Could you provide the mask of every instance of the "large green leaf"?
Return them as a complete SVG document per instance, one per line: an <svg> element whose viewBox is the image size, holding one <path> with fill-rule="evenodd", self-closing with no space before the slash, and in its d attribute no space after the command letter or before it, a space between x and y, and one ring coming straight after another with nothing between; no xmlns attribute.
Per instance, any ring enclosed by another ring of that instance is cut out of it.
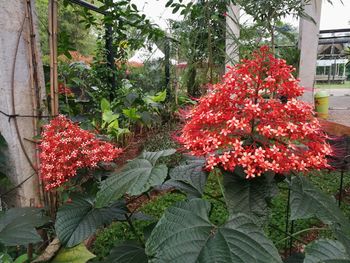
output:
<svg viewBox="0 0 350 263"><path fill-rule="evenodd" d="M145 249L136 242L131 241L127 241L123 243L118 245L112 249L109 256L102 262L105 263L146 263L148 262L148 258L146 254L145 253Z"/></svg>
<svg viewBox="0 0 350 263"><path fill-rule="evenodd" d="M286 259L285 258L284 263L303 263L304 261L305 255L302 253L294 253Z"/></svg>
<svg viewBox="0 0 350 263"><path fill-rule="evenodd" d="M196 160L194 161L190 161L187 163L176 167L170 170L169 174L171 179L166 182L166 186L167 185L173 186L185 192L191 198L196 197L200 197L203 195L205 186L207 181L207 172L205 172L203 168L205 160Z"/></svg>
<svg viewBox="0 0 350 263"><path fill-rule="evenodd" d="M164 102L166 100L166 96L167 96L166 90L159 92L154 96L150 95L149 95L144 98L144 101L148 104L153 104L161 102Z"/></svg>
<svg viewBox="0 0 350 263"><path fill-rule="evenodd" d="M127 211L125 205L125 203L120 201L109 207L98 208L94 207L94 200L91 198L78 195L73 198L73 202L62 206L59 208L55 225L57 235L62 244L68 247L72 247L80 243L87 238L103 225L109 223L114 219L119 219L123 217Z"/></svg>
<svg viewBox="0 0 350 263"><path fill-rule="evenodd" d="M195 262L204 263L220 262L231 263L248 263L246 262L267 263L282 262L277 250L274 246L271 241L266 238L260 229L249 216L242 214L237 214L232 216L225 225L219 227L212 224L209 220L208 215L210 211L210 204L202 199L193 199L186 202L180 202L168 209L160 220L147 241L146 246L146 254L153 258L151 262L193 263Z"/></svg>
<svg viewBox="0 0 350 263"><path fill-rule="evenodd" d="M138 195L148 191L151 187L159 185L163 183L167 176L168 168L164 165L156 165L156 162L160 157L172 155L176 150L168 150L157 152L143 152L138 158L131 161L119 172L109 177L101 183L101 188L97 195L96 203L97 207L101 207L105 206L111 202L117 200L125 194L134 195Z"/></svg>
<svg viewBox="0 0 350 263"><path fill-rule="evenodd" d="M123 114L129 118L130 119L135 121L141 118L141 117L138 113L136 108L127 108L129 109L124 109L122 110Z"/></svg>
<svg viewBox="0 0 350 263"><path fill-rule="evenodd" d="M337 205L334 199L329 196L321 191L303 176L297 176L292 178L291 183L291 220L300 219L304 219L314 217L320 219L323 223L328 224L337 223L345 226L349 224L347 219Z"/></svg>
<svg viewBox="0 0 350 263"><path fill-rule="evenodd" d="M344 246L349 256L350 254L350 228L349 224L347 225L343 225L335 223L335 224L332 225L332 229L338 241L340 241Z"/></svg>
<svg viewBox="0 0 350 263"><path fill-rule="evenodd" d="M107 123L107 124L111 124L113 122L118 124L118 119L119 115L114 113L111 111L105 111L104 113L103 111L102 117L103 121Z"/></svg>
<svg viewBox="0 0 350 263"><path fill-rule="evenodd" d="M291 181L291 220L315 217L319 219L324 223L330 225L336 237L344 246L346 251L350 256L350 223L338 206L333 198L322 192L304 177L293 177Z"/></svg>
<svg viewBox="0 0 350 263"><path fill-rule="evenodd" d="M48 222L49 219L43 215L43 210L35 208L12 208L7 211L0 214L0 242L8 246L25 245L29 243L33 243L40 242L41 238L38 234L35 228L43 225Z"/></svg>
<svg viewBox="0 0 350 263"><path fill-rule="evenodd" d="M156 152L144 152L137 158L144 159L145 159L152 163L152 165L155 165L158 159L162 157L166 157L174 154L177 151L174 149L168 149L164 150Z"/></svg>
<svg viewBox="0 0 350 263"><path fill-rule="evenodd" d="M102 113L108 111L112 110L111 109L110 104L108 100L104 98L102 98L101 101L101 107Z"/></svg>
<svg viewBox="0 0 350 263"><path fill-rule="evenodd" d="M24 263L28 262L28 254L26 253L27 254L23 254L15 259L13 263Z"/></svg>
<svg viewBox="0 0 350 263"><path fill-rule="evenodd" d="M268 216L269 201L277 192L275 183L272 177L268 175L264 175L260 177L252 179L247 179L241 176L235 172L231 172L223 171L223 178L225 193L225 198L228 209L231 215L240 212L247 214L250 214L259 218Z"/></svg>
<svg viewBox="0 0 350 263"><path fill-rule="evenodd" d="M89 261L91 259L95 257L94 253L93 255L89 250L88 251L83 243L72 248L61 248L58 253L55 257L51 262L52 263L85 263Z"/></svg>
<svg viewBox="0 0 350 263"><path fill-rule="evenodd" d="M343 245L339 241L321 239L314 242L308 245L305 249L306 256L305 257L304 263L350 263L350 258L345 249Z"/></svg>

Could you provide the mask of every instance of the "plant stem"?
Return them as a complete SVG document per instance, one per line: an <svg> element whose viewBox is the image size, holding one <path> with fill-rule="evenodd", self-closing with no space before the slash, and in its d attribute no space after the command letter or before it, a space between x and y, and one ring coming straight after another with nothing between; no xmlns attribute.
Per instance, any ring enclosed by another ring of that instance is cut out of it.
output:
<svg viewBox="0 0 350 263"><path fill-rule="evenodd" d="M133 224L131 219L130 218L126 213L125 216L127 222L130 227L131 230L138 239L140 242L140 243L144 245L144 243L140 236L137 232Z"/></svg>
<svg viewBox="0 0 350 263"><path fill-rule="evenodd" d="M294 237L308 231L315 230L330 230L327 228L318 228L312 227L314 228L310 228L304 229L295 233L288 235L288 237L286 237L276 242L275 244L278 244L283 242L291 237Z"/></svg>
<svg viewBox="0 0 350 263"><path fill-rule="evenodd" d="M214 170L215 175L218 181L218 182L222 195L226 201L225 195L224 188L221 181L220 173L217 172L217 170Z"/></svg>

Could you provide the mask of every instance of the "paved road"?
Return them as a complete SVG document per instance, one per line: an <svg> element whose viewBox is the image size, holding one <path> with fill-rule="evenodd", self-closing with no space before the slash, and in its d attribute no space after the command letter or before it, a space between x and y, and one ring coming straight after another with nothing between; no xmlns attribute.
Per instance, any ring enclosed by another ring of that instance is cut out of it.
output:
<svg viewBox="0 0 350 263"><path fill-rule="evenodd" d="M331 96L350 96L350 86L349 88L335 89L326 89L328 88L317 89L316 87L315 92L320 91L326 91Z"/></svg>
<svg viewBox="0 0 350 263"><path fill-rule="evenodd" d="M350 96L330 96L329 99L329 105L331 109L349 109L350 111Z"/></svg>
<svg viewBox="0 0 350 263"><path fill-rule="evenodd" d="M329 120L345 125L350 127L350 88L348 89L323 89L325 90L330 94L329 101L329 108L330 106L329 115Z"/></svg>

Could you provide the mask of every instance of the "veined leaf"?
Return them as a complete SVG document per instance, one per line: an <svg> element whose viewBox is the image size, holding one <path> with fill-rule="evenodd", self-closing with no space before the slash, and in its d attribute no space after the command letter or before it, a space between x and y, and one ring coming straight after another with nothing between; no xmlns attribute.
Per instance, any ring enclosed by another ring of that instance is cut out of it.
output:
<svg viewBox="0 0 350 263"><path fill-rule="evenodd" d="M131 161L119 172L111 176L102 182L100 190L97 194L96 201L96 207L103 207L115 200L117 200L125 194L134 195L138 195L147 191L154 186L161 185L167 177L168 169L165 165L156 165L157 160L161 157L168 156L174 154L177 150L172 149L156 152L144 152L137 158Z"/></svg>
<svg viewBox="0 0 350 263"><path fill-rule="evenodd" d="M146 254L145 253L145 249L136 242L132 241L127 241L120 244L118 245L112 249L110 255L102 262L105 263L148 263L148 259Z"/></svg>
<svg viewBox="0 0 350 263"><path fill-rule="evenodd" d="M321 239L314 242L305 247L305 251L306 255L305 258L304 263L350 263L350 258L345 249L343 245L339 241Z"/></svg>
<svg viewBox="0 0 350 263"><path fill-rule="evenodd" d="M219 227L212 224L209 220L208 216L210 209L210 204L204 200L198 199L192 199L191 201L185 202L180 202L167 210L156 226L146 244L146 254L152 258L151 262L193 263L197 262L202 263L222 262L229 263L245 263L250 262L265 263L281 263L282 261L277 250L274 246L271 241L266 238L260 229L249 216L242 214L237 214L232 216L225 225Z"/></svg>
<svg viewBox="0 0 350 263"><path fill-rule="evenodd" d="M164 150L156 152L144 152L137 158L141 159L145 159L149 161L152 165L156 165L155 164L160 157L164 157L172 155L177 152L176 151L175 149L167 149L165 150Z"/></svg>
<svg viewBox="0 0 350 263"><path fill-rule="evenodd" d="M81 244L71 248L61 248L56 256L51 262L52 263L86 263L88 261L96 256L93 254L88 250L87 250L84 244Z"/></svg>
<svg viewBox="0 0 350 263"><path fill-rule="evenodd" d="M171 179L166 182L165 184L173 186L187 193L190 198L196 197L200 197L203 195L205 186L207 181L207 172L205 172L203 168L205 160L201 160L190 161L186 164L181 165L171 169L169 174Z"/></svg>
<svg viewBox="0 0 350 263"><path fill-rule="evenodd" d="M25 245L29 243L33 243L40 242L41 238L38 234L35 228L43 225L49 221L48 217L44 216L42 209L27 207L29 208L12 208L5 212L0 213L0 242L8 246Z"/></svg>
<svg viewBox="0 0 350 263"><path fill-rule="evenodd" d="M121 197L126 193L133 195L138 195L143 193L150 189L153 186L159 185L163 183L167 175L168 168L164 165L158 165L154 166L149 160L145 159L135 159L127 164L123 170L119 173L114 174L102 182L100 191L97 193L96 202L97 207L102 207Z"/></svg>
<svg viewBox="0 0 350 263"><path fill-rule="evenodd" d="M73 199L72 203L66 204L60 207L57 213L57 217L55 227L58 237L62 244L68 247L72 247L80 243L94 233L101 226L109 223L114 219L121 219L127 211L124 202L120 201L110 207L96 208L94 205L94 199L80 195L76 195Z"/></svg>
<svg viewBox="0 0 350 263"><path fill-rule="evenodd" d="M240 213L250 214L259 218L268 216L268 203L269 199L273 197L277 193L276 186L273 180L269 180L268 175L264 175L260 177L249 180L244 177L240 176L234 172L223 171L223 179L225 191L225 198L228 209L231 214Z"/></svg>
<svg viewBox="0 0 350 263"><path fill-rule="evenodd" d="M297 177L293 177L291 181L291 220L300 219L304 219L314 217L320 219L323 223L328 224L337 223L345 226L349 224L347 219L337 205L334 199L329 196L321 191L317 188L303 176L299 176Z"/></svg>

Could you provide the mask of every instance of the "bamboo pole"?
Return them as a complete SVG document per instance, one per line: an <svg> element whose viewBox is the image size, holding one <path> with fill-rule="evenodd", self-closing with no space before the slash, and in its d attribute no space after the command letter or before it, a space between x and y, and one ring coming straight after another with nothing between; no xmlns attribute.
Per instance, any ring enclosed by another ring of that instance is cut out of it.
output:
<svg viewBox="0 0 350 263"><path fill-rule="evenodd" d="M58 67L57 58L57 4L57 0L49 0L49 34L50 56L50 90L51 112L51 116L57 116L59 112L58 109L58 74L57 65ZM50 214L53 219L56 215L58 198L56 192L49 192L47 198L50 204Z"/></svg>
<svg viewBox="0 0 350 263"><path fill-rule="evenodd" d="M41 89L38 78L39 80L38 61L38 54L36 49L35 28L33 18L32 4L32 0L24 0L26 4L26 15L28 27L27 28L28 44L29 64L30 74L31 82L30 80L32 95L32 112L33 116L38 116L38 118L33 118L33 122L34 132L33 130L35 136L40 135L40 126L39 122L41 114ZM44 196L44 192L43 185L39 173L37 169L37 175L36 182L38 185L38 194L39 200L37 200L36 205L42 205L45 203ZM35 143L35 164L37 168L38 168L40 166L39 157L39 151L37 143Z"/></svg>
<svg viewBox="0 0 350 263"><path fill-rule="evenodd" d="M50 56L50 90L51 108L51 112L52 116L58 115L58 86L57 53L57 0L49 0L49 34Z"/></svg>

